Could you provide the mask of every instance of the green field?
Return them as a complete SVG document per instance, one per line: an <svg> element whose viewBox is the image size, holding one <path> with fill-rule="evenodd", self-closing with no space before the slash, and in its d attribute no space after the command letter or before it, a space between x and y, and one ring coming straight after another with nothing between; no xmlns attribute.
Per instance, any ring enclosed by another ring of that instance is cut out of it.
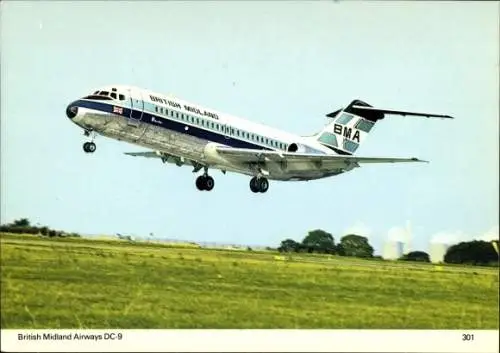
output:
<svg viewBox="0 0 500 353"><path fill-rule="evenodd" d="M121 241L78 239L50 239L33 236L1 234L1 328L327 328L498 329L498 269L401 263L321 256L294 256L285 260L270 252L237 251L200 249Z"/></svg>

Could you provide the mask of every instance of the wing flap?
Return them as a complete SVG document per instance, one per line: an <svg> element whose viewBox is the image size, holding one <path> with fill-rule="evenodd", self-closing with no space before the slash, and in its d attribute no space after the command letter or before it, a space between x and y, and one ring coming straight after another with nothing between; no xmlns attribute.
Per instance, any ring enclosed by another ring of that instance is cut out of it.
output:
<svg viewBox="0 0 500 353"><path fill-rule="evenodd" d="M148 158L162 158L162 157L161 153L154 151L148 151L144 152L126 152L123 154L131 156L136 156Z"/></svg>

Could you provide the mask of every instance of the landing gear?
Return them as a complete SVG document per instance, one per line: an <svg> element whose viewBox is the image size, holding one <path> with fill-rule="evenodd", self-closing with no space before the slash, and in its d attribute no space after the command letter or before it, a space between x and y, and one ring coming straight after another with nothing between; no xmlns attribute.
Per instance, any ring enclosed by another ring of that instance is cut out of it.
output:
<svg viewBox="0 0 500 353"><path fill-rule="evenodd" d="M83 144L83 148L84 152L88 153L92 153L95 152L96 148L96 144L93 142L86 142Z"/></svg>
<svg viewBox="0 0 500 353"><path fill-rule="evenodd" d="M250 181L250 188L252 192L257 193L264 193L268 190L269 186L269 183L267 179L263 177L257 178L259 177L253 177Z"/></svg>
<svg viewBox="0 0 500 353"><path fill-rule="evenodd" d="M211 191L214 187L214 179L210 176L206 174L203 174L196 179L196 186L198 190L203 191Z"/></svg>
<svg viewBox="0 0 500 353"><path fill-rule="evenodd" d="M96 148L96 144L93 142L96 135L92 130L89 130L85 129L84 131L84 135L87 137L91 136L91 141L89 142L85 142L83 145L83 149L85 153L91 153L95 152Z"/></svg>

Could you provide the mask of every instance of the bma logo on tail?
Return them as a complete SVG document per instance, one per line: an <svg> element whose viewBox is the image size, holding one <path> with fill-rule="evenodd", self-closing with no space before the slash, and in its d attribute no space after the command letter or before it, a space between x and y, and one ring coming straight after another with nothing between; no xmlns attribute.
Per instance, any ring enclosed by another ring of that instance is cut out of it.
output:
<svg viewBox="0 0 500 353"><path fill-rule="evenodd" d="M358 148L375 123L360 116L340 110L333 117L333 121L325 127L325 129L319 134L318 141L340 154L353 154Z"/></svg>
<svg viewBox="0 0 500 353"><path fill-rule="evenodd" d="M345 138L349 139L358 143L360 142L360 131L349 127L338 124L334 124L334 130L333 128L334 133L338 135L342 135ZM353 133L354 130L354 135Z"/></svg>

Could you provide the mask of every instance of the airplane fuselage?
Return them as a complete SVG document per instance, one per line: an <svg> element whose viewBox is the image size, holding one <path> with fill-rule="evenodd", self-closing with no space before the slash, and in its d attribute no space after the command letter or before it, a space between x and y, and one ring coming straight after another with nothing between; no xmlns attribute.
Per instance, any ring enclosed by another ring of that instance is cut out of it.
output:
<svg viewBox="0 0 500 353"><path fill-rule="evenodd" d="M207 166L212 168L252 175L256 175L258 166L245 163L233 163L225 159L210 158L207 154L211 143L236 148L283 151L324 154L334 154L336 153L311 138L295 135L246 120L215 111L180 99L133 87L116 86L115 96L123 95L124 99L103 99L97 92L112 92L113 87L103 88L92 95L76 100L68 106L68 110L77 106L77 112L71 120L87 131L91 131L107 137L127 142L158 151L164 161L181 165L185 164ZM314 167L305 162L303 168L289 172L284 165L273 165L268 168L266 177L275 180L308 180L321 178L342 173L346 168L325 171Z"/></svg>
<svg viewBox="0 0 500 353"><path fill-rule="evenodd" d="M114 85L102 88L90 95L74 101L67 107L66 114L73 122L85 130L86 136L98 134L144 147L154 151L126 153L127 155L161 159L164 163L169 162L178 165L192 165L194 173L204 168L204 174L195 179L198 190L211 191L214 186L214 180L208 173L208 168L251 175L250 188L253 193L265 193L269 186L268 179L288 181L312 180L340 174L359 167L361 163L380 163L423 162L416 158L370 157L353 156L377 121L383 119L386 114L450 118L448 115L413 112L376 108L360 100L353 100L348 106L326 115L332 120L313 136L300 136L213 110L170 96L135 87ZM88 153L96 151L94 140L83 144L84 151Z"/></svg>

